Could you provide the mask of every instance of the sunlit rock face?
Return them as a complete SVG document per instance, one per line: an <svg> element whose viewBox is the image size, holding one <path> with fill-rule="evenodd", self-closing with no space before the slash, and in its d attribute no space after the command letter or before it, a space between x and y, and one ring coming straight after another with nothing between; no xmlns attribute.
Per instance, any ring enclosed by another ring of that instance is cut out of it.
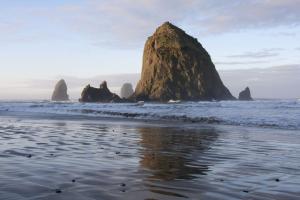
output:
<svg viewBox="0 0 300 200"><path fill-rule="evenodd" d="M249 101L253 100L251 96L251 93L249 87L246 87L245 90L241 91L239 94L239 100Z"/></svg>
<svg viewBox="0 0 300 200"><path fill-rule="evenodd" d="M132 85L129 83L124 83L121 89L120 96L121 94L121 98L128 98L134 93Z"/></svg>
<svg viewBox="0 0 300 200"><path fill-rule="evenodd" d="M90 87L92 86L88 85L83 89L80 100L82 102L121 102L121 98L116 94L115 93L111 93L107 86L107 82L105 81L103 81L100 85L100 87L98 88Z"/></svg>
<svg viewBox="0 0 300 200"><path fill-rule="evenodd" d="M55 86L55 88L51 98L52 101L68 101L69 99L69 97L67 93L67 85L65 81L66 80L61 79L60 82L59 80Z"/></svg>
<svg viewBox="0 0 300 200"><path fill-rule="evenodd" d="M158 28L152 36L147 39L144 49L142 74L134 93L134 97L136 100L163 101L167 101L171 99L176 100L228 100L235 99L221 81L220 77L208 53L196 39L188 35L181 29L168 22L166 22Z"/></svg>

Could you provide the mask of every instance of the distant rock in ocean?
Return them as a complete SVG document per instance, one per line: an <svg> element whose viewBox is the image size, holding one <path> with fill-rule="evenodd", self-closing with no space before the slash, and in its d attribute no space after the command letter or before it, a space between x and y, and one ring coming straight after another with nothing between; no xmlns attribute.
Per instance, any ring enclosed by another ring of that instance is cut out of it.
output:
<svg viewBox="0 0 300 200"><path fill-rule="evenodd" d="M251 96L251 93L249 87L246 87L245 90L244 90L239 93L239 100L242 100L249 101L253 100Z"/></svg>
<svg viewBox="0 0 300 200"><path fill-rule="evenodd" d="M132 84L128 83L124 83L121 89L120 96L121 94L121 98L126 98L126 99L130 97L134 92L133 89Z"/></svg>
<svg viewBox="0 0 300 200"><path fill-rule="evenodd" d="M64 79L59 80L55 86L54 92L53 92L51 100L54 101L68 101L69 99L69 97L67 93L67 85Z"/></svg>
<svg viewBox="0 0 300 200"><path fill-rule="evenodd" d="M231 100L235 99L221 81L220 77L208 53L196 39L188 35L181 29L168 22L167 22L157 28L156 32L147 40L144 49L142 74L137 86L133 97L137 100L150 101L158 101L181 100Z"/></svg>
<svg viewBox="0 0 300 200"><path fill-rule="evenodd" d="M86 86L82 92L81 97L79 100L82 102L122 102L122 100L117 94L113 93L111 93L107 86L107 82L105 81L103 81L100 86L100 88L96 88L89 86L91 85Z"/></svg>

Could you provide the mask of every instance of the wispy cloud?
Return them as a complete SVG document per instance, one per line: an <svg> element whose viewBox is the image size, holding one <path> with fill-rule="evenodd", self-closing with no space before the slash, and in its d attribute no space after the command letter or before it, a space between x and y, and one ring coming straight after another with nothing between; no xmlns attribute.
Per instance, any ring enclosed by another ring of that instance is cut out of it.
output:
<svg viewBox="0 0 300 200"><path fill-rule="evenodd" d="M71 5L66 5L59 7L57 16L62 19L67 24L72 26L75 30L87 33L98 40L94 43L102 44L101 37L110 36L105 40L106 44L109 37L113 43L126 43L131 45L144 40L144 38L150 35L156 27L165 21L170 21L179 25L184 24L190 26L199 33L205 34L214 33L214 34L249 29L269 28L281 26L300 26L300 3L296 0L265 0L255 1L233 0L213 0L209 1L205 0L141 0L137 1L127 0L113 0L109 1L97 0L88 0L82 5L77 6Z"/></svg>
<svg viewBox="0 0 300 200"><path fill-rule="evenodd" d="M283 50L282 48L272 48L268 49L264 49L256 52L247 52L240 54L232 55L226 57L230 58L248 58L255 59L266 58L279 56L280 54L279 52Z"/></svg>
<svg viewBox="0 0 300 200"><path fill-rule="evenodd" d="M98 45L106 45L129 46L140 45L143 40L153 32L156 27L166 21L170 21L186 28L191 28L196 34L217 34L250 29L270 28L286 26L293 27L300 25L300 4L298 0L255 0L251 1L239 0L163 0L112 0L108 1L104 0L84 0L80 1L55 1L51 3L47 2L22 4L16 8L15 4L8 8L4 5L0 10L4 17L0 18L0 30L8 30L18 26L13 25L13 18L6 22L8 25L2 22L2 18L7 17L7 13L15 12L26 26L22 27L29 32L40 32L49 26L53 26L52 30L57 29L53 34L64 29L69 29L80 34L84 34L91 39L91 43Z"/></svg>
<svg viewBox="0 0 300 200"><path fill-rule="evenodd" d="M246 65L257 64L261 64L270 63L267 61L223 61L223 62L221 61L219 62L215 62L216 65Z"/></svg>

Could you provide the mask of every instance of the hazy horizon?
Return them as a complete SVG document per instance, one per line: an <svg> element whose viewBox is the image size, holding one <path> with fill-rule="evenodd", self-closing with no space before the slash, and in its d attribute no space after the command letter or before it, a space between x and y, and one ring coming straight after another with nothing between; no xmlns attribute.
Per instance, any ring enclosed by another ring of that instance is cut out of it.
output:
<svg viewBox="0 0 300 200"><path fill-rule="evenodd" d="M224 83L232 93L233 95L237 97L239 92L249 85L253 98L285 99L298 99L300 96L300 90L288 90L285 88L292 88L296 85L300 85L300 65L290 65L288 66L281 66L259 69L260 68L233 70L221 70L219 73ZM8 91L0 85L2 92L0 95L0 99L5 100L49 100L54 89L55 83L61 79L66 79L68 87L68 92L71 99L75 100L79 98L82 90L86 85L90 84L94 87L99 87L100 83L105 80L108 82L109 89L113 92L119 94L122 84L127 83L127 82L132 84L134 89L140 77L140 73L132 73L129 74L99 75L87 78L83 78L68 76L59 76L52 79L36 79L22 80L24 81L11 86ZM19 85L23 85L21 89Z"/></svg>

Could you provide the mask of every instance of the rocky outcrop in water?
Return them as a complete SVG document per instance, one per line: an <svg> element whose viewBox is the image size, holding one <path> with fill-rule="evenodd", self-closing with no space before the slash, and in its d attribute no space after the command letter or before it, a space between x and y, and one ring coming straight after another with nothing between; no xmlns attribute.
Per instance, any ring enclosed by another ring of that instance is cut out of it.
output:
<svg viewBox="0 0 300 200"><path fill-rule="evenodd" d="M239 94L239 100L249 101L253 100L251 96L251 93L249 87L246 87L245 90L241 91Z"/></svg>
<svg viewBox="0 0 300 200"><path fill-rule="evenodd" d="M148 38L144 48L142 74L137 86L133 97L137 100L152 101L169 101L170 99L177 100L230 100L235 99L221 81L220 77L208 53L196 39L186 34L184 31L168 22L165 22L162 26L158 27L154 34Z"/></svg>
<svg viewBox="0 0 300 200"><path fill-rule="evenodd" d="M60 81L59 80L55 86L55 88L51 98L52 101L68 101L69 99L69 97L67 93L67 87L66 83L62 78Z"/></svg>
<svg viewBox="0 0 300 200"><path fill-rule="evenodd" d="M126 98L126 99L128 98L134 93L132 85L129 83L124 83L121 89L120 96L121 94L121 98Z"/></svg>
<svg viewBox="0 0 300 200"><path fill-rule="evenodd" d="M111 93L107 86L107 82L105 81L103 81L100 86L99 88L95 88L88 85L83 89L80 100L82 102L122 102L122 100L117 94L113 93Z"/></svg>

